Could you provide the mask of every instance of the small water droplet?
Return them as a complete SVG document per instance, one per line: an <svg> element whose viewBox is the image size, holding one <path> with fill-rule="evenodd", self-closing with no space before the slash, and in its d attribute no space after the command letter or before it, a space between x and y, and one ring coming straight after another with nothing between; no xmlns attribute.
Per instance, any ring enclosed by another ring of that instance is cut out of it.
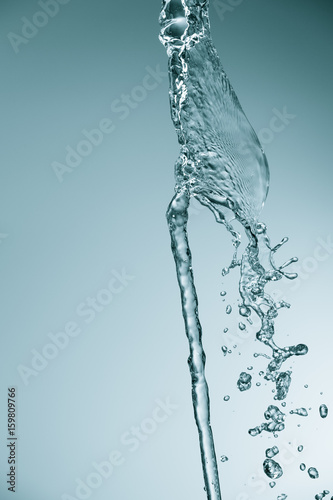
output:
<svg viewBox="0 0 333 500"><path fill-rule="evenodd" d="M277 500L286 500L287 499L287 495L285 494L283 494L279 496L278 495Z"/></svg>
<svg viewBox="0 0 333 500"><path fill-rule="evenodd" d="M223 400L224 398L224 401L229 401L230 400L230 396L229 395L225 395L227 396L224 396Z"/></svg>
<svg viewBox="0 0 333 500"><path fill-rule="evenodd" d="M271 459L266 459L263 464L263 468L266 475L271 479L276 479L280 478L283 474L283 472L282 468L278 463Z"/></svg>
<svg viewBox="0 0 333 500"><path fill-rule="evenodd" d="M288 413L292 414L296 414L302 416L308 416L308 413L306 409L304 408L298 408L300 409L292 410Z"/></svg>
<svg viewBox="0 0 333 500"><path fill-rule="evenodd" d="M319 409L320 416L323 418L326 418L328 414L328 407L324 404L322 404Z"/></svg>
<svg viewBox="0 0 333 500"><path fill-rule="evenodd" d="M248 317L247 318L251 315L251 311L249 307L242 305L241 307L240 305L239 311L240 315L244 317Z"/></svg>
<svg viewBox="0 0 333 500"><path fill-rule="evenodd" d="M224 297L224 295L225 297L227 292L226 291L221 291L220 294L220 296Z"/></svg>
<svg viewBox="0 0 333 500"><path fill-rule="evenodd" d="M304 387L305 388L307 389L308 388L308 384L305 384Z"/></svg>
<svg viewBox="0 0 333 500"><path fill-rule="evenodd" d="M300 469L301 471L305 471L306 469L306 465L303 463L300 464Z"/></svg>
<svg viewBox="0 0 333 500"><path fill-rule="evenodd" d="M224 328L223 332L226 333L230 330L228 328Z"/></svg>
<svg viewBox="0 0 333 500"><path fill-rule="evenodd" d="M223 351L223 353L225 357L228 351L227 347L225 345L221 347L222 353Z"/></svg>
<svg viewBox="0 0 333 500"><path fill-rule="evenodd" d="M299 447L297 448L299 452L302 452L304 448L303 445L299 445L301 446L297 446Z"/></svg>
<svg viewBox="0 0 333 500"><path fill-rule="evenodd" d="M220 459L223 463L228 461L229 460L227 456L223 455L222 455Z"/></svg>
<svg viewBox="0 0 333 500"><path fill-rule="evenodd" d="M251 388L252 382L252 376L249 374L245 372L242 372L239 377L238 382L237 380L237 385L240 391L242 392Z"/></svg>
<svg viewBox="0 0 333 500"><path fill-rule="evenodd" d="M231 305L227 305L226 310L226 314L230 314L232 312L232 308Z"/></svg>
<svg viewBox="0 0 333 500"><path fill-rule="evenodd" d="M239 321L239 325L238 325L240 330L242 330L242 331L246 329L246 325L244 323L240 322Z"/></svg>
<svg viewBox="0 0 333 500"><path fill-rule="evenodd" d="M309 477L313 479L317 479L319 476L319 474L316 468L312 467L311 466L308 470Z"/></svg>
<svg viewBox="0 0 333 500"><path fill-rule="evenodd" d="M273 448L268 448L265 453L267 458L272 458L279 453L279 448L276 446L271 447Z"/></svg>
<svg viewBox="0 0 333 500"><path fill-rule="evenodd" d="M274 488L276 484L277 483L273 481L269 483L269 486L272 488Z"/></svg>

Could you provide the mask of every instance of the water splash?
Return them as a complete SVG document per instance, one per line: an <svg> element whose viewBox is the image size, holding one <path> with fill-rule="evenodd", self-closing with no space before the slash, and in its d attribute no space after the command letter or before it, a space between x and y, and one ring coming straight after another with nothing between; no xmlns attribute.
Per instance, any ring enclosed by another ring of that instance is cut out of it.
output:
<svg viewBox="0 0 333 500"><path fill-rule="evenodd" d="M209 391L205 375L205 355L202 344L202 331L198 313L198 301L193 279L192 260L187 234L188 211L190 199L194 198L213 212L217 222L223 224L231 235L234 252L231 264L221 271L224 276L237 267L240 271L239 291L242 301L238 312L252 324L251 316L254 312L259 318L262 325L255 336L271 350L272 357L262 354L270 360L264 377L276 384L276 400L283 400L287 395L291 379L291 371L281 371L282 365L289 357L306 354L308 348L303 344L279 348L274 339L274 321L280 309L290 307L285 301L275 302L265 290L266 285L284 278L293 279L298 275L286 271L287 267L298 260L293 258L279 266L275 264L274 257L279 248L287 242L287 237L272 247L265 225L257 220L267 196L269 184L269 171L266 156L253 129L243 111L236 95L223 68L211 38L208 11L208 0L163 0L160 20L161 28L160 39L166 48L168 54L171 117L177 133L180 146L180 152L175 168L176 183L174 196L168 208L167 217L181 295L183 316L190 349L188 361L192 380L192 397L196 424L198 429L205 488L209 500L217 500L221 498L213 436L210 421ZM243 226L249 242L240 260L237 256L237 251L240 244L240 235L230 223L230 215ZM273 432L284 429L282 413L272 405L271 423L263 424L263 429ZM263 263L267 255L269 260L266 268ZM229 305L226 312L231 313Z"/></svg>
<svg viewBox="0 0 333 500"><path fill-rule="evenodd" d="M264 423L248 431L251 436L256 436L264 431L270 432L276 434L281 431L284 430L285 426L284 422L285 414L281 411L274 405L270 405L264 414L265 419L269 421Z"/></svg>

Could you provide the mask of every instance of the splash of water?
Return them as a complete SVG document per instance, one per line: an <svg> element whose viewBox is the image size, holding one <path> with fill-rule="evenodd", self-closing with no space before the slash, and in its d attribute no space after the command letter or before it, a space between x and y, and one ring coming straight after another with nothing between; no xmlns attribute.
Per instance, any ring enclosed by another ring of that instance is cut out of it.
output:
<svg viewBox="0 0 333 500"><path fill-rule="evenodd" d="M205 373L205 355L202 343L202 331L198 313L198 302L193 276L191 253L187 233L188 212L190 199L194 198L212 211L217 222L223 224L231 235L234 252L232 263L221 271L224 276L237 266L240 270L239 292L243 301L238 312L250 322L253 313L259 317L261 325L256 338L271 349L273 355L262 354L270 360L264 377L277 385L275 399L283 400L287 395L291 380L291 371L281 371L282 364L290 357L306 354L308 348L302 344L280 348L274 341L274 322L279 309L290 307L285 301L275 302L265 290L267 284L284 278L294 279L297 275L286 271L287 267L298 259L293 258L278 267L273 259L278 249L288 241L286 237L277 245L271 246L266 227L258 218L266 198L269 185L269 171L266 156L253 129L243 111L236 95L223 68L211 38L208 11L208 0L163 0L160 21L161 28L160 39L167 49L169 72L171 117L177 133L180 146L180 152L175 168L176 183L174 196L167 211L167 217L181 295L183 316L190 349L188 361L192 380L192 396L195 418L198 429L205 488L209 500L220 500L221 496L210 416L209 393ZM272 432L284 429L283 414L272 405L269 409L271 422L256 428L258 434L264 429ZM240 242L240 236L228 219L230 215L243 225L249 243L239 260L237 253ZM263 265L264 256L268 254L268 266ZM227 314L232 312L229 304L226 309Z"/></svg>

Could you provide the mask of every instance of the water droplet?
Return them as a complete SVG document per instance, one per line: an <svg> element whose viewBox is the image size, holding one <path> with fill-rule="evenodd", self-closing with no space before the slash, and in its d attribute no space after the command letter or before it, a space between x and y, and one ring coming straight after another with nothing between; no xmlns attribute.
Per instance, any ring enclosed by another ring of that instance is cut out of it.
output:
<svg viewBox="0 0 333 500"><path fill-rule="evenodd" d="M282 407L286 407L286 402L282 402L281 405Z"/></svg>
<svg viewBox="0 0 333 500"><path fill-rule="evenodd" d="M276 484L277 483L273 481L269 483L269 486L272 488L274 488Z"/></svg>
<svg viewBox="0 0 333 500"><path fill-rule="evenodd" d="M261 386L261 384L262 383L258 382L257 381L256 386L260 387L258 386Z"/></svg>
<svg viewBox="0 0 333 500"><path fill-rule="evenodd" d="M304 408L298 408L300 409L292 410L288 413L292 414L296 414L302 416L308 416L308 413L306 409Z"/></svg>
<svg viewBox="0 0 333 500"><path fill-rule="evenodd" d="M287 495L285 494L283 494L279 496L278 495L277 500L286 500L287 499Z"/></svg>
<svg viewBox="0 0 333 500"><path fill-rule="evenodd" d="M225 345L221 347L222 353L223 351L223 353L225 357L228 351L228 349Z"/></svg>
<svg viewBox="0 0 333 500"><path fill-rule="evenodd" d="M300 464L300 469L301 471L305 471L306 469L306 465L303 463Z"/></svg>
<svg viewBox="0 0 333 500"><path fill-rule="evenodd" d="M297 448L299 452L302 452L304 448L303 445L299 445L301 446L297 446L299 447Z"/></svg>
<svg viewBox="0 0 333 500"><path fill-rule="evenodd" d="M230 396L229 395L225 395L227 396L224 396L223 400L224 398L224 401L229 401L230 400Z"/></svg>
<svg viewBox="0 0 333 500"><path fill-rule="evenodd" d="M313 479L317 479L319 476L319 474L316 468L312 467L311 466L308 470L309 477Z"/></svg>
<svg viewBox="0 0 333 500"><path fill-rule="evenodd" d="M305 384L304 387L305 388L307 389L309 387L308 384Z"/></svg>
<svg viewBox="0 0 333 500"><path fill-rule="evenodd" d="M266 457L268 458L272 458L279 453L279 448L276 446L271 447L273 448L267 448L266 453Z"/></svg>
<svg viewBox="0 0 333 500"><path fill-rule="evenodd" d="M223 455L222 455L220 459L223 463L228 461L229 460L227 456Z"/></svg>
<svg viewBox="0 0 333 500"><path fill-rule="evenodd" d="M239 380L237 381L237 385L240 391L242 392L251 388L252 382L252 376L249 374L245 372L242 372L239 377Z"/></svg>
<svg viewBox="0 0 333 500"><path fill-rule="evenodd" d="M291 374L288 370L287 372L283 372L279 374L276 380L276 385L277 393L276 398L277 400L281 400L285 399L288 393L291 381Z"/></svg>
<svg viewBox="0 0 333 500"><path fill-rule="evenodd" d="M253 368L253 366L251 366L247 367L248 370L252 370Z"/></svg>
<svg viewBox="0 0 333 500"><path fill-rule="evenodd" d="M238 325L240 330L242 330L242 331L246 329L246 325L244 323L240 322L239 321L239 325Z"/></svg>
<svg viewBox="0 0 333 500"><path fill-rule="evenodd" d="M322 500L325 496L329 494L329 491L328 490L324 490L323 492L316 495L315 496L315 500Z"/></svg>
<svg viewBox="0 0 333 500"><path fill-rule="evenodd" d="M227 333L229 329L227 328L226 328L222 331L225 333Z"/></svg>
<svg viewBox="0 0 333 500"><path fill-rule="evenodd" d="M227 305L226 310L226 314L230 314L232 312L232 308L231 305Z"/></svg>
<svg viewBox="0 0 333 500"><path fill-rule="evenodd" d="M323 418L326 418L328 414L328 407L324 404L322 404L319 409L320 416Z"/></svg>
<svg viewBox="0 0 333 500"><path fill-rule="evenodd" d="M264 375L264 371L260 371L259 374L260 376Z"/></svg>
<svg viewBox="0 0 333 500"><path fill-rule="evenodd" d="M220 294L222 297L226 296L227 291L226 293L226 291L221 291Z"/></svg>
<svg viewBox="0 0 333 500"><path fill-rule="evenodd" d="M276 479L280 478L283 474L283 472L282 468L278 463L271 459L266 459L263 464L263 468L266 475L271 479Z"/></svg>
<svg viewBox="0 0 333 500"><path fill-rule="evenodd" d="M239 311L240 315L244 317L248 317L247 318L251 315L251 311L249 307L242 305L241 307L240 305Z"/></svg>

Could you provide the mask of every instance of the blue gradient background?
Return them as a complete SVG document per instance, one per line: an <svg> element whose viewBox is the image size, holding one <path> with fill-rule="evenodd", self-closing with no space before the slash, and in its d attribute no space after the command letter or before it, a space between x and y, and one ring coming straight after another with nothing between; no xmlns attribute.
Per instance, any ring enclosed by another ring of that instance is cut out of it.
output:
<svg viewBox="0 0 333 500"><path fill-rule="evenodd" d="M6 35L10 32L21 33L23 15L29 19L40 9L38 2L1 0L1 42L1 211L0 228L2 331L0 407L0 499L13 498L7 490L6 410L7 386L17 386L18 437L17 450L17 500L60 500L64 493L74 496L76 478L84 479L94 470L91 463L105 461L112 450L121 450L125 462L88 497L92 499L205 499L198 443L193 416L187 362L188 350L164 211L173 193L173 166L179 150L169 114L167 77L123 120L110 109L111 103L142 83L148 67L166 69L167 61L164 48L157 40L160 2L70 0L16 55ZM263 358L253 359L253 352L259 349L253 335L224 359L220 349L225 325L236 331L237 315L226 316L219 292L226 287L229 301L237 310L236 273L222 284L220 269L229 263L232 250L228 235L206 210L194 206L189 228L207 359L207 377L211 389L212 419L217 455L227 454L229 461L219 465L224 500L273 500L284 491L291 500L310 499L325 488L332 490L332 415L322 421L317 408L322 401L332 406L331 315L333 256L315 264L311 261L319 239L332 236L332 29L333 6L330 1L247 0L221 17L211 3L212 34L221 59L246 113L257 132L268 127L275 108L282 111L284 105L295 118L265 146L271 170L271 188L262 216L275 243L287 234L291 241L280 253L281 262L297 254L303 275L298 285L287 283L277 287L293 305L290 311L282 311L276 325L280 344L306 342L310 354L293 362L294 374L287 410L297 406L313 407L307 419L290 415L285 433L277 440L268 435L252 439L246 430L262 422L264 409L272 402L271 386L256 387L241 395L234 386L240 372L252 363L255 375L265 366ZM106 116L114 121L115 130L60 183L51 167L53 161L64 162L66 145L74 147L83 139L82 129L93 129ZM48 333L62 331L67 321L76 321L83 331L26 386L16 370L19 365L30 366L33 348L40 352L49 341ZM288 442L304 444L305 452L285 465L285 474L272 491L259 474L265 448L277 443L283 450ZM135 278L88 324L75 312L78 305L107 286L114 270L123 270ZM152 415L157 400L168 397L178 408L132 453L121 441L122 434ZM301 461L318 468L321 477L314 482L298 469ZM230 402L224 403L223 395L230 394Z"/></svg>

